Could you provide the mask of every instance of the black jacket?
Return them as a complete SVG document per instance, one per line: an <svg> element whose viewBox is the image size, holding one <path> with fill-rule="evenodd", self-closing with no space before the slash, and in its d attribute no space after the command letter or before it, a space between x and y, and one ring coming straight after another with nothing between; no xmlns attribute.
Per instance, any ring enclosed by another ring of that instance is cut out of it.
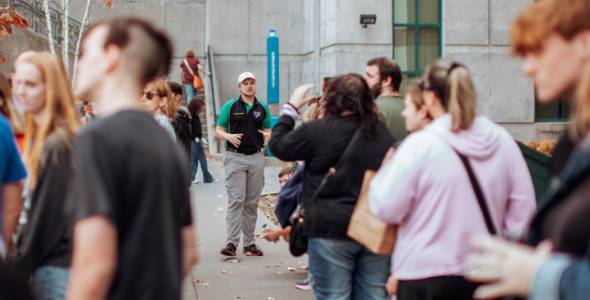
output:
<svg viewBox="0 0 590 300"><path fill-rule="evenodd" d="M191 114L191 141L194 141L196 137L197 138L202 139L202 124L199 116L194 114Z"/></svg>
<svg viewBox="0 0 590 300"><path fill-rule="evenodd" d="M571 205L569 211L563 211L569 209L564 205L571 204L575 201L582 203L587 202L590 197L590 140L586 140L573 151L565 164L561 169L558 184L551 189L546 196L546 201L543 201L532 221L530 230L528 236L528 243L533 246L538 244L544 240L549 239L548 232L552 232L554 229L548 226L559 226L570 233L566 235L562 232L556 232L560 239L559 241L553 241L558 251L567 253L576 256L580 256L587 252L590 256L590 229L586 226L579 226L583 228L572 228L566 224L584 223L587 218L585 215L577 218L578 220L571 219L576 213L571 211ZM573 230L576 236L575 240L563 240L569 236ZM566 216L560 213L555 216L555 209L564 212L568 215ZM585 209L578 205L578 209Z"/></svg>
<svg viewBox="0 0 590 300"><path fill-rule="evenodd" d="M191 132L191 118L189 112L182 108L177 111L175 118L172 123L177 139L179 143L186 152L187 156L190 156L190 152Z"/></svg>
<svg viewBox="0 0 590 300"><path fill-rule="evenodd" d="M269 145L272 152L277 158L287 161L305 160L305 166L303 188L303 202L306 209L305 231L311 237L342 239L349 239L346 233L352 213L361 189L364 174L367 169L377 170L386 153L395 141L384 124L378 124L375 134L370 134L362 130L357 131L359 124L350 118L342 117L331 117L307 123L294 130L295 122L290 116L282 116L272 132L272 137ZM330 168L336 166L336 171L319 193L315 203L310 203L311 197Z"/></svg>
<svg viewBox="0 0 590 300"><path fill-rule="evenodd" d="M560 137L556 146L555 147L550 164L550 174L552 178L558 178L562 170L565 166L570 156L574 150L576 145L574 141L570 138L567 132Z"/></svg>

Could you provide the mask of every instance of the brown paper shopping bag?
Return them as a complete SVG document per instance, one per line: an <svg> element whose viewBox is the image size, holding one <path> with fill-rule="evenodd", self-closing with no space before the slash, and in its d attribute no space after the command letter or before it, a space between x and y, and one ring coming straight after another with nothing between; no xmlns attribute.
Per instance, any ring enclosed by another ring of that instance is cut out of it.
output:
<svg viewBox="0 0 590 300"><path fill-rule="evenodd" d="M397 226L384 223L373 215L370 210L368 197L370 180L375 176L376 172L371 170L366 170L364 178L362 188L347 231L348 236L364 246L375 254L390 255L393 251L396 239L397 230Z"/></svg>

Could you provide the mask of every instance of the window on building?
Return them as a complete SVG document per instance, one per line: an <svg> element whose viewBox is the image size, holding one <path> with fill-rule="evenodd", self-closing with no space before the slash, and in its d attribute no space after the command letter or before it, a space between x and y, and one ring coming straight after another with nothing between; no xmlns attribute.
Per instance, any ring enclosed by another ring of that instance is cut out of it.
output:
<svg viewBox="0 0 590 300"><path fill-rule="evenodd" d="M405 78L414 78L420 76L424 69L429 64L435 59L441 56L442 50L442 43L441 24L442 20L441 11L442 0L393 0L393 56L400 66Z"/></svg>
<svg viewBox="0 0 590 300"><path fill-rule="evenodd" d="M570 111L570 106L568 102L561 99L545 104L540 102L535 98L535 122L564 122L568 120Z"/></svg>

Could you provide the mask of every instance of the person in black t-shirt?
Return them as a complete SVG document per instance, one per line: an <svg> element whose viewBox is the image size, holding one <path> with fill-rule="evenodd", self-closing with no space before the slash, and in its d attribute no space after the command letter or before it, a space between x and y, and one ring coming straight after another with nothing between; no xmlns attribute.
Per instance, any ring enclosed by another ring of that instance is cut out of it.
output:
<svg viewBox="0 0 590 300"><path fill-rule="evenodd" d="M71 259L72 243L71 235L72 225L63 215L66 198L63 192L68 187L72 173L72 142L79 129L79 121L74 101L74 97L67 78L58 58L49 53L34 53L21 60L15 69L14 82L16 96L23 101L25 114L25 142L26 146L23 157L28 173L23 195L23 204L19 221L16 247L10 258L19 271L31 276L31 288L36 298L50 299L63 299L65 296Z"/></svg>
<svg viewBox="0 0 590 300"><path fill-rule="evenodd" d="M174 144L152 116L146 113L140 100L142 88L148 82L168 72L172 54L171 44L167 36L143 20L131 18L118 18L98 23L89 30L83 42L83 54L79 63L78 91L83 97L95 100L101 118L88 126L76 141L74 156L75 174L68 196L67 210L74 220L74 249L68 299L179 299L182 278L196 261L196 245L192 223L188 182L188 162L185 154Z"/></svg>

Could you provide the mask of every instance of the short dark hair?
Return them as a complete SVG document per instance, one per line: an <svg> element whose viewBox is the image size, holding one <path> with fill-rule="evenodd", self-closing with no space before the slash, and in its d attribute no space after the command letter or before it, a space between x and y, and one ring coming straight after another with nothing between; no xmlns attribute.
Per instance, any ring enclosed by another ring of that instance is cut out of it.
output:
<svg viewBox="0 0 590 300"><path fill-rule="evenodd" d="M173 93L177 95L183 95L183 87L180 83L173 81L167 81L167 83Z"/></svg>
<svg viewBox="0 0 590 300"><path fill-rule="evenodd" d="M205 105L204 98L203 96L197 96L190 100L190 101L187 108L189 111L191 115L199 115L204 105Z"/></svg>
<svg viewBox="0 0 590 300"><path fill-rule="evenodd" d="M137 70L139 82L142 86L159 77L165 76L169 73L170 69L173 52L172 44L167 34L156 28L148 22L142 19L133 17L119 17L105 20L94 24L86 33L85 37L96 28L103 26L107 28L108 32L104 42L104 49L113 44L122 50L128 50L129 54L126 58L127 63Z"/></svg>
<svg viewBox="0 0 590 300"><path fill-rule="evenodd" d="M392 81L392 86L395 91L399 91L401 84L402 80L402 76L400 68L396 62L393 59L385 57L378 57L371 59L367 62L367 66L371 66L376 65L379 70L381 81L386 80L390 76Z"/></svg>

